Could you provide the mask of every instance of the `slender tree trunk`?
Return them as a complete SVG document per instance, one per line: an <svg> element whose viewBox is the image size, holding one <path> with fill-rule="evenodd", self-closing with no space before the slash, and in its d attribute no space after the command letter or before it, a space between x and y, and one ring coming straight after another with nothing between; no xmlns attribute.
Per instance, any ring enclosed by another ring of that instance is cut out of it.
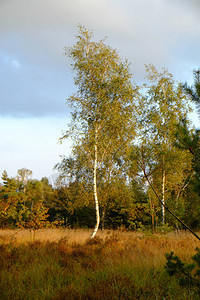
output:
<svg viewBox="0 0 200 300"><path fill-rule="evenodd" d="M150 206L150 210L152 225L152 230L155 231L155 218L154 214L155 214L154 204L151 199L151 196L149 195Z"/></svg>
<svg viewBox="0 0 200 300"><path fill-rule="evenodd" d="M23 192L25 196L26 189L25 185L25 181L23 181L23 187L24 185ZM24 198L23 204L25 207L26 200Z"/></svg>
<svg viewBox="0 0 200 300"><path fill-rule="evenodd" d="M166 174L164 169L163 171L162 186L162 205L163 203L162 208L162 223L164 226L165 222L165 206L164 208L165 202L165 188Z"/></svg>
<svg viewBox="0 0 200 300"><path fill-rule="evenodd" d="M98 200L97 187L97 164L98 160L97 153L98 149L97 148L97 130L96 128L95 137L95 141L94 152L95 156L94 160L93 177L93 185L94 199L95 203L96 217L96 224L91 236L91 238L94 238L98 230L100 221L99 206Z"/></svg>
<svg viewBox="0 0 200 300"><path fill-rule="evenodd" d="M165 156L163 156L163 166L162 189L162 221L163 226L165 223L165 184L166 180L165 163ZM164 97L164 108L163 125L165 129L164 136L163 146L164 145L166 145L166 130L167 130L165 126L166 124L166 112L167 102L166 89L164 84L162 84L162 88Z"/></svg>
<svg viewBox="0 0 200 300"><path fill-rule="evenodd" d="M101 227L102 231L104 231L105 217L106 209L104 208L103 207L102 216L101 222L102 226Z"/></svg>

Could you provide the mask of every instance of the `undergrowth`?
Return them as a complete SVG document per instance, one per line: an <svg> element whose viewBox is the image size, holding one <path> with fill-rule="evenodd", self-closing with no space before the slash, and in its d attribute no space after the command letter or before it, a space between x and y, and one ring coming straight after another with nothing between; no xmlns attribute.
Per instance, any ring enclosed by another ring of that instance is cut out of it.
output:
<svg viewBox="0 0 200 300"><path fill-rule="evenodd" d="M200 249L196 248L197 253L193 256L192 257L193 263L187 264L181 261L179 257L176 255L174 255L174 252L168 253L166 255L167 262L165 266L166 269L169 275L177 278L179 284L182 288L186 288L191 292L189 293L197 296L198 295L200 299Z"/></svg>
<svg viewBox="0 0 200 300"><path fill-rule="evenodd" d="M165 254L173 249L189 264L191 255L195 255L190 244L195 245L186 239L177 239L177 241L163 236L156 236L130 237L126 239L113 233L104 239L98 237L92 240L88 240L83 244L75 243L69 243L67 239L61 239L57 242L46 242L38 241L19 244L13 243L0 243L0 299L56 299L132 299L193 299L198 295L191 292L191 289L186 286L182 287L175 276L171 276L164 266L166 262Z"/></svg>

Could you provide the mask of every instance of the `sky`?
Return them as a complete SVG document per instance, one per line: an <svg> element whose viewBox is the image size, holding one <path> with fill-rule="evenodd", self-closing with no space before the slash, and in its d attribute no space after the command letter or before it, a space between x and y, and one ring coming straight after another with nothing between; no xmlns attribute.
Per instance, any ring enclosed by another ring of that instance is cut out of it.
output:
<svg viewBox="0 0 200 300"><path fill-rule="evenodd" d="M192 71L200 67L200 0L194 0L40 0L0 0L0 175L5 169L9 176L15 177L18 169L25 168L32 170L34 178L39 179L50 176L56 172L53 168L60 160L60 155L70 155L70 141L65 141L61 146L58 141L70 120L70 112L65 100L75 91L73 84L73 74L71 69L70 62L64 54L64 47L69 47L74 44L78 24L84 25L87 29L94 31L96 41L107 36L107 42L112 48L116 48L122 58L126 58L131 64L131 69L134 75L134 81L139 84L144 82L145 72L144 64L153 64L158 69L165 67L171 72L176 80L192 84ZM193 117L196 127L198 122L194 113Z"/></svg>

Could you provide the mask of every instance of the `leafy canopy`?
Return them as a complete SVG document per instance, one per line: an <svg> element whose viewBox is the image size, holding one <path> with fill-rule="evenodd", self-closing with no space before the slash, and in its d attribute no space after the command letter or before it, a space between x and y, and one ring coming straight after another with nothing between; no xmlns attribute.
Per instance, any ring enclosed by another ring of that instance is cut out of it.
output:
<svg viewBox="0 0 200 300"><path fill-rule="evenodd" d="M92 146L98 141L98 153L103 161L106 157L109 162L109 154L113 153L117 150L122 149L127 142L132 140L134 133L134 98L137 88L134 89L131 81L132 75L129 69L129 64L125 61L121 60L116 50L106 45L104 39L98 42L92 41L93 33L88 31L83 27L79 25L79 33L76 37L77 42L71 48L67 49L65 54L71 58L72 62L72 66L75 73L74 82L77 88L77 92L67 99L72 109L72 121L70 125L70 129L63 135L63 139L69 136L73 136L76 146L76 152L84 152L84 149L87 149L83 156L88 156L88 149L92 149ZM89 161L93 161L93 154L90 153ZM77 147L81 145L81 149Z"/></svg>

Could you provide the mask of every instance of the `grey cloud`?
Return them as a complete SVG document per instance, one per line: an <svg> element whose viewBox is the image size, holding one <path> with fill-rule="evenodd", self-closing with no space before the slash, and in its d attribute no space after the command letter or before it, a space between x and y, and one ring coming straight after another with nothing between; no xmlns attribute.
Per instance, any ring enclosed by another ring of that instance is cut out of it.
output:
<svg viewBox="0 0 200 300"><path fill-rule="evenodd" d="M100 28L105 27L109 28L111 27L115 30L119 30L125 26L119 22L119 18L123 24L126 19L126 13L122 13L120 2L113 0L83 0L73 0L75 1L67 0L39 0L29 1L25 0L9 1L0 4L1 10L1 20L9 30L9 26L13 31L12 25L15 24L16 28L25 30L27 26L32 26L39 29L46 26L54 28L62 26L66 24L70 24L78 22L90 22L95 25L99 23ZM101 19L104 15L104 20Z"/></svg>
<svg viewBox="0 0 200 300"><path fill-rule="evenodd" d="M177 70L179 65L179 71L187 64L194 65L200 49L200 44L197 38L200 33L200 21L193 12L193 7L189 7L189 1L185 4L176 2L178 1L142 0L139 5L137 1L133 1L131 9L127 10L127 14L129 21L129 32L124 41L123 47L126 54L134 64L135 66L136 75L139 76L140 80L144 77L144 64L152 63L158 66L165 66L177 76L181 80L181 74ZM193 52L193 55L189 56L187 52Z"/></svg>
<svg viewBox="0 0 200 300"><path fill-rule="evenodd" d="M121 12L119 5L116 5L114 0L110 1L102 0L84 0L86 1L78 0L53 0L49 1L45 0L25 0L9 1L5 2L0 2L0 47L12 55L13 53L23 55L23 58L31 63L42 65L46 67L63 68L63 47L72 45L77 29L77 25L81 23L94 30L100 32L99 39L113 31L119 34L120 31L124 31L126 27L126 15Z"/></svg>
<svg viewBox="0 0 200 300"><path fill-rule="evenodd" d="M56 70L49 75L49 70L42 68L36 68L33 66L25 66L18 60L7 57L2 65L2 68L0 74L0 116L6 116L10 115L15 117L19 116L22 117L31 116L58 115L62 116L67 115L68 111L65 105L66 101L65 100L67 94L72 92L72 84L71 79L65 74Z"/></svg>
<svg viewBox="0 0 200 300"><path fill-rule="evenodd" d="M122 1L118 0L28 0L1 0L0 5L0 102L1 106L0 114L23 115L37 115L62 114L66 112L65 99L73 90L72 82L73 76L70 71L69 61L63 56L64 46L71 46L74 42L74 37L77 31L77 24L80 23L93 30L98 40L108 35L108 43L119 50L122 57L128 58L131 63L135 79L141 82L144 77L144 64L152 63L159 67L165 66L173 73L185 81L191 70L185 71L186 66L191 68L199 62L200 44L197 37L200 33L200 22L198 16L200 2L193 0L144 0L138 1L126 0Z"/></svg>
<svg viewBox="0 0 200 300"><path fill-rule="evenodd" d="M190 11L196 12L198 15L199 13L198 9L200 8L200 4L199 0L163 0L169 3L171 3L175 5L176 5L182 9L188 10L187 11L187 12Z"/></svg>

